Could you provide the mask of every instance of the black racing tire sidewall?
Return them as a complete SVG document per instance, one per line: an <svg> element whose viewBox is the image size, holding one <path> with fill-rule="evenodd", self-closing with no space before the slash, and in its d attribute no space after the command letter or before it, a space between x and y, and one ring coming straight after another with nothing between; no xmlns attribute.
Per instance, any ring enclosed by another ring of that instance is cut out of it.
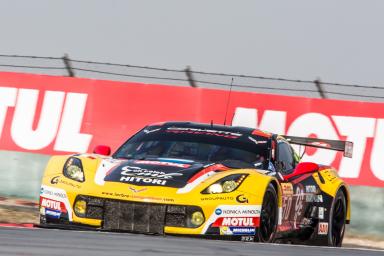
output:
<svg viewBox="0 0 384 256"><path fill-rule="evenodd" d="M347 212L346 199L344 194L340 189L336 194L335 198L333 199L332 204L330 209L328 229L328 246L341 247L343 239L345 233L346 217ZM341 199L343 204L344 210L344 222L342 230L342 233L340 237L340 242L338 245L334 245L333 243L332 234L332 229L334 213L336 202L340 199Z"/></svg>
<svg viewBox="0 0 384 256"><path fill-rule="evenodd" d="M262 216L261 216L263 208L261 209L260 218L260 224L259 228L257 228L256 236L255 237L255 241L260 242L266 243L270 243L274 242L274 240L276 233L278 222L278 199L276 190L272 184L269 184L266 189L265 192L262 205L264 204L265 197L267 193L267 192L271 192L273 194L275 203L275 219L274 230L271 235L269 239L270 240L264 241L266 240L261 239L260 235L260 230L262 223Z"/></svg>

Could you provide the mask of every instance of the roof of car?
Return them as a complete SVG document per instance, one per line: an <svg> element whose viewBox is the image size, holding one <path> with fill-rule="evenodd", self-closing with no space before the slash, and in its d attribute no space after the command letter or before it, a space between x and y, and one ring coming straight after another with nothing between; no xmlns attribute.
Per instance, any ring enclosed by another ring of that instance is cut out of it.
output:
<svg viewBox="0 0 384 256"><path fill-rule="evenodd" d="M171 121L173 122L167 122L151 124L150 126L157 126L176 127L178 126L186 128L207 129L213 130L217 130L231 132L238 132L243 134L256 135L268 138L272 136L272 133L266 132L259 129L255 129L247 127L237 126L230 126L226 125L212 124L193 122L185 122L179 121L175 122Z"/></svg>

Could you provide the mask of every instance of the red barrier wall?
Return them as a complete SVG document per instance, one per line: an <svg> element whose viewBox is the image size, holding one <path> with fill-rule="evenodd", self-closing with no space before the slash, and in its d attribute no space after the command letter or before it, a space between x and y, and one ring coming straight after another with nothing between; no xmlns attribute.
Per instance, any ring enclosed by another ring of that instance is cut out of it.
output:
<svg viewBox="0 0 384 256"><path fill-rule="evenodd" d="M208 89L124 82L117 82L75 78L0 72L0 149L52 154L91 151L96 144L108 144L114 149L126 139L147 124L170 120L185 120L205 122L223 123L228 91ZM227 118L228 124L257 127L281 134L301 136L315 136L328 139L347 139L354 142L354 155L352 159L343 158L340 152L322 150L308 150L304 159L332 165L339 169L339 174L351 184L363 185L384 186L384 169L381 159L384 159L384 104L352 101L328 100L233 91L231 96Z"/></svg>

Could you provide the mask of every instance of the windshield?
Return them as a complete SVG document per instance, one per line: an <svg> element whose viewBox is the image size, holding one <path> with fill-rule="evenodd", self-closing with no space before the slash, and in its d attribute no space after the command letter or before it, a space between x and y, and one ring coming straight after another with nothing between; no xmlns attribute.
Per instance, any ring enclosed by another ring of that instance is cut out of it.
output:
<svg viewBox="0 0 384 256"><path fill-rule="evenodd" d="M253 136L248 134L244 134L224 131L172 127L154 128L150 127L141 131L130 139L123 145L119 149L114 155L115 158L138 159L148 159L155 158L176 159L194 162L218 162L228 160L235 160L250 163L256 163L264 161L267 157L267 139L263 137Z"/></svg>

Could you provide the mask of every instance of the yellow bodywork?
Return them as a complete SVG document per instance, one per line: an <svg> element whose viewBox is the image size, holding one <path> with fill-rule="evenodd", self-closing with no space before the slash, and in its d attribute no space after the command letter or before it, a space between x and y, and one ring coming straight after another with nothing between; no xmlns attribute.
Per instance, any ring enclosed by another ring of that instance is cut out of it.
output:
<svg viewBox="0 0 384 256"><path fill-rule="evenodd" d="M347 184L341 179L339 177L336 171L336 170L330 168L328 169L324 169L320 171L320 174L323 178L325 183L321 182L318 172L312 175L316 182L319 186L321 190L332 197L335 197L337 192L341 189L344 190L345 197L347 201L347 214L346 218L349 223L351 217L350 196L349 188Z"/></svg>
<svg viewBox="0 0 384 256"><path fill-rule="evenodd" d="M63 167L69 156L55 156L51 158L46 168L42 183L43 186L53 187L65 190L70 204L72 208L77 196L81 195L137 202L158 203L162 203L166 204L200 206L202 210L206 220L213 214L218 205L240 205L235 199L239 196L248 200L241 205L256 205L261 206L265 190L269 183L273 182L277 185L277 180L273 177L262 174L253 169L237 169L224 171L213 176L200 183L192 191L185 193L177 193L178 188L163 187L155 186L147 186L145 190L141 191L144 187L134 185L116 182L107 182L103 185L97 185L94 181L97 168L102 162L103 158L95 155L75 156L81 159L85 175L85 182L78 182L68 178L63 175ZM229 193L215 194L201 194L202 191L215 182L230 174L249 174L242 184L234 191ZM174 234L201 234L204 224L197 228L165 227L165 233ZM73 223L83 224L98 227L101 225L101 220L91 219L79 217L72 212L72 219ZM278 205L281 207L281 193L280 188L276 185L279 199ZM51 182L55 177L59 180L55 185Z"/></svg>
<svg viewBox="0 0 384 256"><path fill-rule="evenodd" d="M261 206L267 186L271 183L275 186L278 196L278 205L281 212L282 206L282 192L278 180L274 177L265 175L254 169L237 169L224 171L210 177L203 181L190 191L185 193L178 193L178 188L163 187L157 186L138 186L116 182L106 182L102 185L99 185L94 182L97 169L105 158L98 155L81 155L76 157L81 159L85 176L85 182L78 182L68 178L63 175L63 167L69 156L55 156L51 158L46 168L42 181L43 186L55 188L64 190L69 202L69 207L73 209L75 200L78 195L91 196L95 197L138 202L157 203L171 205L188 205L201 207L206 221L215 213L215 209L220 205L237 205L241 204L235 199L239 197L247 200L240 205ZM313 173L312 175L322 191L334 198L338 190L342 188L346 190L347 206L347 220L350 220L350 203L348 187L337 175L335 171L330 169L320 171L325 183L320 180L318 173ZM248 174L248 176L238 188L234 191L229 193L213 194L202 194L201 192L209 186L229 174ZM176 227L165 226L164 232L170 234L182 234L199 235L203 233L205 222L200 227L196 228ZM79 217L71 210L69 213L73 223L101 227L101 220Z"/></svg>

